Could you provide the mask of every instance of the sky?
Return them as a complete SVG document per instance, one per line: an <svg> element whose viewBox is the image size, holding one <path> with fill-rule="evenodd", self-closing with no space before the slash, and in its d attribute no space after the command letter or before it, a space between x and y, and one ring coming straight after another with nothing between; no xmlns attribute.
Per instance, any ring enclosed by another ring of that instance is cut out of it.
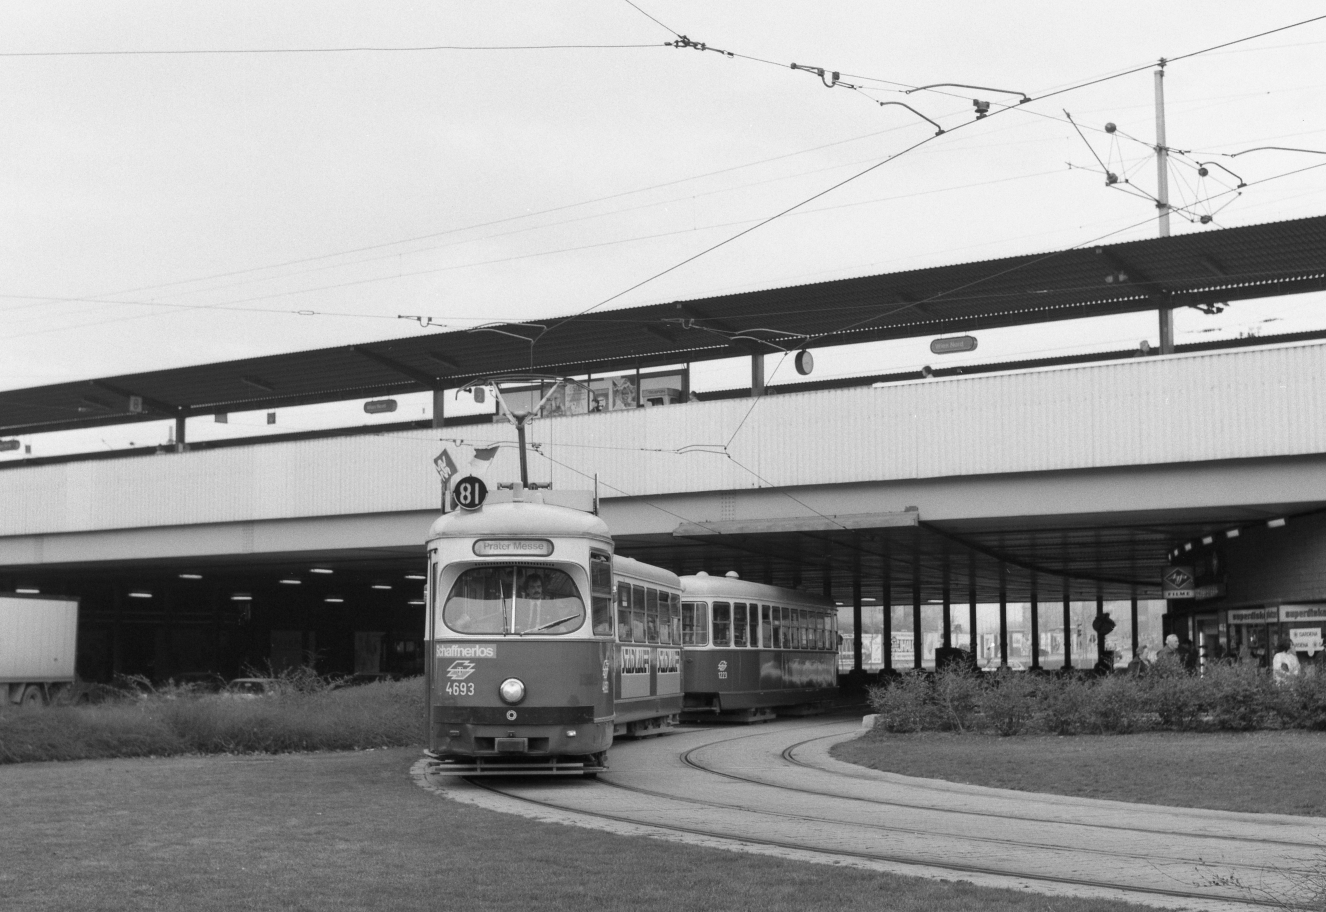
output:
<svg viewBox="0 0 1326 912"><path fill-rule="evenodd" d="M0 390L584 312L1156 236L1155 62L1166 57L1165 104L1171 171L1174 234L1318 215L1325 210L1326 142L1320 98L1326 87L1326 18L1201 54L1193 53L1326 14L1322 3L1121 2L1089 10L1066 3L701 2L592 0L558 3L9 2L0 7ZM1152 315L982 334L980 358L1129 346L1158 335ZM1237 304L1218 316L1178 312L1179 341L1326 326L1319 295ZM916 368L930 359L924 340L818 354L815 378ZM697 370L696 386L739 385L743 365ZM990 116L976 119L973 98L990 101ZM708 48L667 46L683 36ZM1107 188L1104 168L1128 181Z"/></svg>

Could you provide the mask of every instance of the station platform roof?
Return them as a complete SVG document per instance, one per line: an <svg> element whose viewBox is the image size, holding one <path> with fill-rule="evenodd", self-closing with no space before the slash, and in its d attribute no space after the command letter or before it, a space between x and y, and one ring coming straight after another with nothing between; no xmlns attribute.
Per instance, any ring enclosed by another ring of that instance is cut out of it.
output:
<svg viewBox="0 0 1326 912"><path fill-rule="evenodd" d="M496 324L465 331L429 332L399 339L130 374L0 392L0 434L9 435L366 398L462 386L486 376L522 372L565 375L596 373L754 354L985 329L1317 291L1326 288L1326 215L1303 219L900 272L510 324ZM142 411L130 411L131 396L141 400Z"/></svg>

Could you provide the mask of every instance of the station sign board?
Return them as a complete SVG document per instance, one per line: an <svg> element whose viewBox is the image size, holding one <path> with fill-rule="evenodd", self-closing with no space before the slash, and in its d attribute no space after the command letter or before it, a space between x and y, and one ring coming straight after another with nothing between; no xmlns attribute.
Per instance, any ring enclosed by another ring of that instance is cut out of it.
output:
<svg viewBox="0 0 1326 912"><path fill-rule="evenodd" d="M1228 612L1227 623L1233 625L1259 624L1274 623L1279 620L1279 608L1256 608L1254 609L1246 609L1232 610Z"/></svg>
<svg viewBox="0 0 1326 912"><path fill-rule="evenodd" d="M1287 604L1279 607L1279 619L1284 622L1326 622L1326 604L1292 605Z"/></svg>
<svg viewBox="0 0 1326 912"><path fill-rule="evenodd" d="M18 450L21 445L20 441L17 439L8 439L6 440L0 440L0 452Z"/></svg>
<svg viewBox="0 0 1326 912"><path fill-rule="evenodd" d="M375 414L388 413L396 411L398 404L396 400L392 399L383 399L364 402L363 411L368 414Z"/></svg>
<svg viewBox="0 0 1326 912"><path fill-rule="evenodd" d="M977 338L968 335L940 338L932 340L930 347L931 352L935 354L942 354L974 351L977 347Z"/></svg>
<svg viewBox="0 0 1326 912"><path fill-rule="evenodd" d="M1193 599L1196 593L1195 578L1193 568L1184 566L1174 566L1167 569L1162 577L1162 597L1166 599Z"/></svg>

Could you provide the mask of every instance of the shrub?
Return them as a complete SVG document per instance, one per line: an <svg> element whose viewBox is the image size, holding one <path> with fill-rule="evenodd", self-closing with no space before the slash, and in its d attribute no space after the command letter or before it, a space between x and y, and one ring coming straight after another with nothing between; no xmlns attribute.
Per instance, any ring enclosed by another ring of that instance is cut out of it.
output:
<svg viewBox="0 0 1326 912"><path fill-rule="evenodd" d="M1033 717L1037 708L1037 683L1027 675L1005 670L994 672L982 696L981 705L985 719L1002 736L1009 736L1021 733Z"/></svg>
<svg viewBox="0 0 1326 912"><path fill-rule="evenodd" d="M96 706L53 706L39 712L0 714L0 763L195 753L336 750L421 744L423 737L423 687L418 679L382 682L342 690L286 691L275 696L241 700L176 692L147 692Z"/></svg>
<svg viewBox="0 0 1326 912"><path fill-rule="evenodd" d="M871 707L879 716L877 725L890 732L900 733L920 731L934 727L938 716L932 684L926 676L917 674L902 674L889 684L870 688L868 694Z"/></svg>
<svg viewBox="0 0 1326 912"><path fill-rule="evenodd" d="M982 673L967 665L955 665L947 667L936 675L934 683L934 701L938 724L946 730L961 732L975 730L983 687Z"/></svg>
<svg viewBox="0 0 1326 912"><path fill-rule="evenodd" d="M1207 668L1202 680L1203 689L1207 692L1212 723L1220 730L1250 731L1262 725L1276 709L1276 695L1269 676L1261 669L1251 663L1238 665L1215 664Z"/></svg>
<svg viewBox="0 0 1326 912"><path fill-rule="evenodd" d="M1269 710L1279 717L1282 726L1326 731L1326 676L1319 672L1315 674L1300 674L1284 685L1278 686L1271 684L1267 687Z"/></svg>
<svg viewBox="0 0 1326 912"><path fill-rule="evenodd" d="M1042 713L1042 723L1048 731L1061 735L1075 734L1089 727L1088 712L1089 693L1087 683L1070 675L1062 677L1043 677L1038 681L1037 692Z"/></svg>
<svg viewBox="0 0 1326 912"><path fill-rule="evenodd" d="M1156 713L1163 727L1176 730L1185 731L1197 728L1207 708L1202 678L1189 675L1181 670L1174 672L1166 670L1158 661L1153 672L1139 679L1144 703L1149 711Z"/></svg>
<svg viewBox="0 0 1326 912"><path fill-rule="evenodd" d="M1136 730L1140 725L1146 706L1136 679L1122 676L1106 676L1093 683L1075 682L1083 694L1083 704L1085 720L1092 730L1100 733L1125 734Z"/></svg>

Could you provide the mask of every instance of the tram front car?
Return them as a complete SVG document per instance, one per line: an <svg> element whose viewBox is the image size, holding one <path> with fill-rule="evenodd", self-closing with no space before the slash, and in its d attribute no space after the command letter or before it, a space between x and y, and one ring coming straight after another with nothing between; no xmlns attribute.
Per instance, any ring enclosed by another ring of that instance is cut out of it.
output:
<svg viewBox="0 0 1326 912"><path fill-rule="evenodd" d="M509 503L488 503L475 510L446 513L431 526L428 544L430 566L427 640L431 658L427 668L429 755L454 772L544 772L591 773L603 769L613 734L612 652L612 542L606 524L592 513L536 502L538 494L516 488Z"/></svg>

